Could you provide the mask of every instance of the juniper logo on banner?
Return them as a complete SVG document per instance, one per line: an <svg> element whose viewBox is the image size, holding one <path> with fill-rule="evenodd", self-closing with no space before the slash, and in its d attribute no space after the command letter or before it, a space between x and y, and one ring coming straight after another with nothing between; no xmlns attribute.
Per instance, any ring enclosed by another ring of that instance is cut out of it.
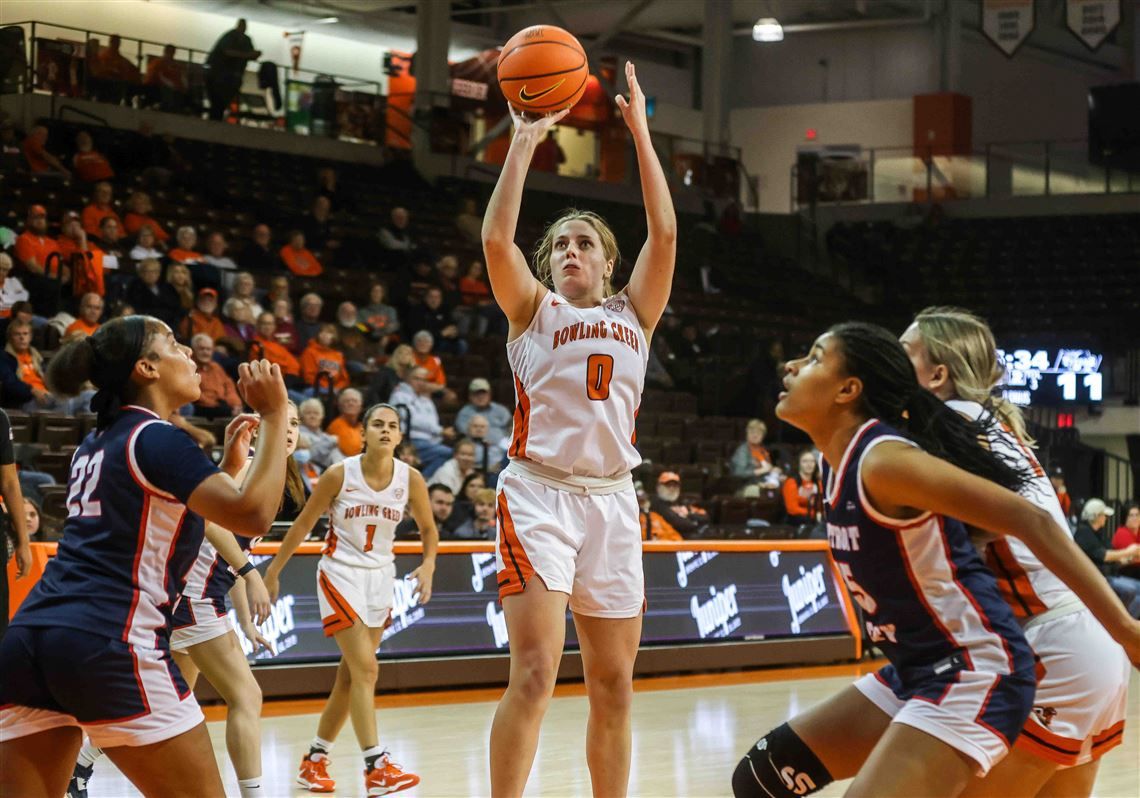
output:
<svg viewBox="0 0 1140 798"><path fill-rule="evenodd" d="M714 551L683 551L675 553L678 565L677 576L678 587L685 588L688 584L688 577L699 568L714 559L718 553Z"/></svg>
<svg viewBox="0 0 1140 798"><path fill-rule="evenodd" d="M1007 56L1011 58L1035 27L1034 0L983 0L982 25L984 34Z"/></svg>
<svg viewBox="0 0 1140 798"><path fill-rule="evenodd" d="M804 622L819 612L829 601L823 563L819 564L808 570L799 566L799 577L792 582L786 573L781 579L782 590L788 602L791 613L791 631L794 635L799 633Z"/></svg>
<svg viewBox="0 0 1140 798"><path fill-rule="evenodd" d="M498 609L495 601L491 601L486 604L485 612L487 624L492 630L496 647L500 649L505 648L508 644L508 634L506 621L504 613Z"/></svg>
<svg viewBox="0 0 1140 798"><path fill-rule="evenodd" d="M391 623L384 631L382 639L387 640L422 619L425 615L425 610L422 606L418 606L418 586L413 580L405 579L395 579L393 594L394 603L391 612Z"/></svg>
<svg viewBox="0 0 1140 798"><path fill-rule="evenodd" d="M487 578L493 576L496 570L496 558L494 553L471 553L471 558L473 573L471 579L471 585L474 592L478 593L483 591Z"/></svg>
<svg viewBox="0 0 1140 798"><path fill-rule="evenodd" d="M1067 27L1091 50L1096 50L1121 22L1121 7L1120 0L1066 0L1066 19Z"/></svg>
<svg viewBox="0 0 1140 798"><path fill-rule="evenodd" d="M270 615L265 622L258 627L258 631L272 646L272 651L260 650L255 659L264 659L271 658L295 646L298 642L298 636L294 633L295 625L293 610L295 599L293 594L284 594L279 597L272 607ZM253 651L253 644L247 640L244 634L237 635L244 654L247 658ZM227 613L233 625L240 628L236 612L232 607Z"/></svg>
<svg viewBox="0 0 1140 798"><path fill-rule="evenodd" d="M737 600L737 584L730 584L719 592L713 585L709 587L710 598L702 603L697 595L693 595L690 600L690 613L697 624L699 636L703 638L714 637L726 637L741 626L741 622Z"/></svg>

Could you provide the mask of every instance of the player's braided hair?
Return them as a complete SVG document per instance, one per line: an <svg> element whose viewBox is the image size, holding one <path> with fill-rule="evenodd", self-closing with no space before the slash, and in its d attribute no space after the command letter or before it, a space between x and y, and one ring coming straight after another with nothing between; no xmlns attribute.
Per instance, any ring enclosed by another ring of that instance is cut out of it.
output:
<svg viewBox="0 0 1140 798"><path fill-rule="evenodd" d="M1032 474L982 444L987 438L987 424L993 424L992 417L972 422L951 409L933 394L919 385L914 369L905 351L895 336L880 326L861 322L847 322L835 326L829 331L840 344L847 374L862 381L861 407L868 418L876 418L898 429L929 453L965 470L1016 492L1032 478Z"/></svg>

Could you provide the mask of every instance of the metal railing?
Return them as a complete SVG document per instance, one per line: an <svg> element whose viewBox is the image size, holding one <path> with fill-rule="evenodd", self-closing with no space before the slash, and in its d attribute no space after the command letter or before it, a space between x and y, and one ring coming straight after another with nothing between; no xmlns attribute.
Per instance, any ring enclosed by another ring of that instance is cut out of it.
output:
<svg viewBox="0 0 1140 798"><path fill-rule="evenodd" d="M945 155L918 152L912 147L876 147L852 153L829 153L825 148L808 170L793 165L791 187L793 208L818 204L857 204L927 202L950 199L1140 193L1140 168L1129 166L1092 162L1087 141L1074 139L1051 141L995 142L968 153Z"/></svg>
<svg viewBox="0 0 1140 798"><path fill-rule="evenodd" d="M240 124L273 127L289 133L364 142L400 149L412 148L412 131L418 128L432 152L466 158L474 142L473 132L496 111L452 94L417 93L419 99L427 101L428 108L417 107L413 95L386 95L381 81L278 65L277 80L281 95L281 107L266 107L264 90L249 88L240 94L237 113L226 112L226 120ZM200 117L206 110L207 51L122 35L119 52L132 66L131 75L109 79L92 76L87 55L107 45L111 32L29 20L4 26L24 30L25 66L20 91L154 109ZM690 188L720 199L738 198L743 181L752 207L756 204L754 180L743 170L740 148L656 132L652 141L676 189ZM602 173L602 131L596 131L598 138L592 157L578 158L571 168L559 170L565 176L634 184L638 177L629 136L622 170L615 176ZM174 46L174 59L184 77L185 91L163 92L143 84L151 58L160 57L167 46ZM246 70L243 80L251 87L257 74ZM473 157L486 162L485 152Z"/></svg>

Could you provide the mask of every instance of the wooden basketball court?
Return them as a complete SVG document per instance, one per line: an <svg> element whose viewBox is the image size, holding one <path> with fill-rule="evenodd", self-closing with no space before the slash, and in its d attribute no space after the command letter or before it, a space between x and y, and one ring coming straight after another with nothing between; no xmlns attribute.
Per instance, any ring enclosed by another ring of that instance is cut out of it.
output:
<svg viewBox="0 0 1140 798"><path fill-rule="evenodd" d="M879 663L637 680L633 724L632 796L729 796L731 774L743 752L766 730L843 687L857 675ZM378 696L377 703L381 745L390 748L394 760L422 777L422 783L402 796L485 796L490 791L487 771L489 730L500 689ZM548 713L527 796L590 796L589 778L584 759L584 735L587 707L582 684L560 685ZM268 796L308 795L292 784L297 765L315 731L320 700L266 702L263 720L264 782ZM1094 794L1099 798L1134 798L1140 795L1140 674L1133 672L1125 739L1102 763ZM360 796L362 762L349 724L332 752L331 774L338 782L337 796ZM98 763L89 790L90 798L123 797L138 794L105 758ZM206 711L228 794L237 796L237 783L224 753L224 707L210 707ZM841 796L846 785L840 782L819 793L824 796Z"/></svg>

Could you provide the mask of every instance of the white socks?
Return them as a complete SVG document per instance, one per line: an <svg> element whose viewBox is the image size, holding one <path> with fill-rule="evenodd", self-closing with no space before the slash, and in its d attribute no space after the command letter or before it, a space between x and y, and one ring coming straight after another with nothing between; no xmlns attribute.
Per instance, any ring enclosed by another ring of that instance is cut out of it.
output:
<svg viewBox="0 0 1140 798"><path fill-rule="evenodd" d="M239 779L238 782L241 798L263 798L266 794L263 789L261 783L261 776L247 779Z"/></svg>
<svg viewBox="0 0 1140 798"><path fill-rule="evenodd" d="M85 767L92 767L96 760L103 755L102 749L92 744L89 739L85 738L85 741L77 757L77 763Z"/></svg>

